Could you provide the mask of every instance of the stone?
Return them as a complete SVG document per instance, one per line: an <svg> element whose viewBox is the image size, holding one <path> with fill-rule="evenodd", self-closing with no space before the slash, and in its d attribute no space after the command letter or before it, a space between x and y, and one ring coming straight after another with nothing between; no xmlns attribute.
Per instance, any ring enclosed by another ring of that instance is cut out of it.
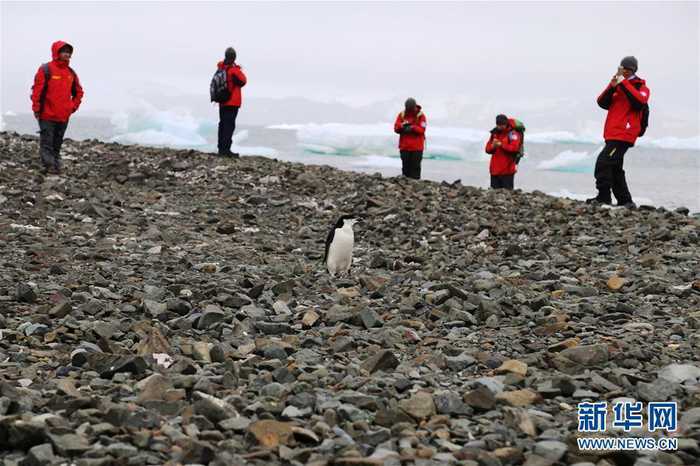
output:
<svg viewBox="0 0 700 466"><path fill-rule="evenodd" d="M32 286L26 283L19 283L16 288L16 300L19 302L29 303L33 303L37 300L37 296Z"/></svg>
<svg viewBox="0 0 700 466"><path fill-rule="evenodd" d="M541 401L542 399L539 394L528 389L522 389L524 390L519 390L503 392L496 395L496 399L505 403L511 406L518 407L528 406Z"/></svg>
<svg viewBox="0 0 700 466"><path fill-rule="evenodd" d="M444 414L456 415L460 414L469 414L470 410L463 401L461 396L455 392L446 390L445 390L434 393L433 399L437 414Z"/></svg>
<svg viewBox="0 0 700 466"><path fill-rule="evenodd" d="M125 356L103 353L87 353L87 363L90 368L99 374L102 379L111 379L114 374L125 372L131 373L136 375L144 373L148 366L143 358L139 356Z"/></svg>
<svg viewBox="0 0 700 466"><path fill-rule="evenodd" d="M271 420L261 420L250 424L249 431L260 445L266 448L275 448L281 445L288 445L293 436L292 424L287 422L282 422Z"/></svg>
<svg viewBox="0 0 700 466"><path fill-rule="evenodd" d="M243 432L247 431L251 423L250 419L240 416L242 417L236 417L224 420L219 422L218 424L222 429L227 430L231 430L237 432Z"/></svg>
<svg viewBox="0 0 700 466"><path fill-rule="evenodd" d="M51 442L58 453L63 456L72 456L79 455L88 450L90 447L87 439L77 434L67 433L68 434L56 435L49 434L48 436Z"/></svg>
<svg viewBox="0 0 700 466"><path fill-rule="evenodd" d="M697 408L692 408L682 413L680 417L679 423L687 427L695 426L700 427L700 407L695 407Z"/></svg>
<svg viewBox="0 0 700 466"><path fill-rule="evenodd" d="M202 361L207 363L211 363L212 361L210 350L210 343L201 341L203 342L195 342L192 346L192 355L195 360Z"/></svg>
<svg viewBox="0 0 700 466"><path fill-rule="evenodd" d="M218 306L210 305L205 310L199 318L197 324L197 328L201 330L205 330L221 322L225 319L226 315Z"/></svg>
<svg viewBox="0 0 700 466"><path fill-rule="evenodd" d="M517 408L503 407L504 415L504 421L507 426L518 430L531 437L535 437L538 432L532 417L528 413L528 411L522 408Z"/></svg>
<svg viewBox="0 0 700 466"><path fill-rule="evenodd" d="M452 357L451 355L446 357L447 366L450 370L455 371L461 371L476 363L476 359L469 355L465 353L461 353L460 355Z"/></svg>
<svg viewBox="0 0 700 466"><path fill-rule="evenodd" d="M286 294L292 292L296 285L295 280L288 280L279 282L272 287L272 292L276 295Z"/></svg>
<svg viewBox="0 0 700 466"><path fill-rule="evenodd" d="M318 313L314 311L306 311L302 319L302 323L305 328L309 328L314 326L319 319L320 317Z"/></svg>
<svg viewBox="0 0 700 466"><path fill-rule="evenodd" d="M465 404L474 408L487 411L493 409L496 404L496 398L494 393L484 386L478 386L473 390L465 394L463 398Z"/></svg>
<svg viewBox="0 0 700 466"><path fill-rule="evenodd" d="M382 322L376 312L372 310L364 308L360 313L360 318L364 327L368 329L381 326Z"/></svg>
<svg viewBox="0 0 700 466"><path fill-rule="evenodd" d="M285 302L278 300L273 303L273 309L277 315L291 315L292 313L291 311Z"/></svg>
<svg viewBox="0 0 700 466"><path fill-rule="evenodd" d="M52 445L48 442L43 444L35 446L28 450L27 456L21 464L24 466L43 466L54 463L57 459L54 454Z"/></svg>
<svg viewBox="0 0 700 466"><path fill-rule="evenodd" d="M558 461L564 456L568 449L567 445L561 441L551 440L544 440L537 442L534 446L534 453L540 456L554 461Z"/></svg>
<svg viewBox="0 0 700 466"><path fill-rule="evenodd" d="M61 319L65 317L71 313L72 309L72 303L68 300L63 300L54 306L53 306L49 312L49 316L55 319Z"/></svg>
<svg viewBox="0 0 700 466"><path fill-rule="evenodd" d="M433 400L433 396L429 393L423 391L415 393L411 398L399 401L399 407L414 418L418 420L432 416L436 413L436 408Z"/></svg>
<svg viewBox="0 0 700 466"><path fill-rule="evenodd" d="M137 390L141 390L138 396L138 401L141 402L155 400L163 400L165 395L168 390L173 388L172 383L164 376L160 374L152 374L152 375L138 382L136 385Z"/></svg>
<svg viewBox="0 0 700 466"><path fill-rule="evenodd" d="M658 377L673 383L683 383L687 381L700 380L700 367L690 364L671 364L658 371Z"/></svg>
<svg viewBox="0 0 700 466"><path fill-rule="evenodd" d="M610 290L617 291L621 289L624 285L625 284L625 280L624 279L620 277L615 275L615 276L610 277L607 282L607 285Z"/></svg>
<svg viewBox="0 0 700 466"><path fill-rule="evenodd" d="M503 362L495 371L497 373L513 373L519 375L523 377L527 374L528 367L526 363L513 359Z"/></svg>
<svg viewBox="0 0 700 466"><path fill-rule="evenodd" d="M238 416L238 413L232 405L225 401L211 395L199 391L195 391L192 398L196 399L194 406L194 412L203 416L212 422L215 423Z"/></svg>
<svg viewBox="0 0 700 466"><path fill-rule="evenodd" d="M235 224L231 223L225 223L217 225L216 231L219 233L223 234L228 235L232 234L236 232L236 228Z"/></svg>
<svg viewBox="0 0 700 466"><path fill-rule="evenodd" d="M381 350L364 361L361 366L364 370L370 373L373 373L377 371L389 371L395 368L399 365L399 362L395 355L389 350Z"/></svg>
<svg viewBox="0 0 700 466"><path fill-rule="evenodd" d="M143 303L144 310L153 316L157 317L167 311L167 304L154 301L153 300L145 299Z"/></svg>
<svg viewBox="0 0 700 466"><path fill-rule="evenodd" d="M607 362L609 358L608 346L597 343L596 345L583 345L570 348L563 350L559 354L575 363L587 366L599 365Z"/></svg>
<svg viewBox="0 0 700 466"><path fill-rule="evenodd" d="M268 322L255 322L255 328L261 332L268 335L274 335L291 334L295 333L292 328L289 324L282 323Z"/></svg>
<svg viewBox="0 0 700 466"><path fill-rule="evenodd" d="M672 397L678 390L678 386L662 378L658 378L652 383L639 382L636 384L637 394L640 399L648 402L665 401Z"/></svg>
<svg viewBox="0 0 700 466"><path fill-rule="evenodd" d="M58 390L68 396L76 398L81 398L83 395L75 386L74 382L70 379L58 379L56 382L56 386Z"/></svg>
<svg viewBox="0 0 700 466"><path fill-rule="evenodd" d="M166 310L175 313L179 315L187 315L191 311L192 307L188 302L182 299L176 298L174 299L170 299L166 301Z"/></svg>

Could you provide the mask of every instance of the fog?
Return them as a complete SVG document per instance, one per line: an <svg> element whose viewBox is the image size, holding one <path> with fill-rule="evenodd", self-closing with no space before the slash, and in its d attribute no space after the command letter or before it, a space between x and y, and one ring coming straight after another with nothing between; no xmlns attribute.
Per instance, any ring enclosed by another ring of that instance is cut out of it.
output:
<svg viewBox="0 0 700 466"><path fill-rule="evenodd" d="M110 114L145 102L163 108L184 108L196 115L213 111L207 95L209 80L226 47L233 46L248 77L241 119L261 124L283 122L295 123L321 119L340 122L352 113L353 119L382 120L401 108L404 98L415 96L431 120L453 125L481 124L500 112L515 113L546 128L573 128L584 130L600 123L604 115L595 105L595 97L602 91L624 55L635 55L639 60L638 75L646 80L651 90L651 133L656 135L693 136L700 134L700 64L699 7L697 2L644 2L392 3L305 3L125 2L73 3L1 2L1 110L22 113L30 111L29 91L39 64L50 60L50 44L58 38L75 46L71 65L78 73L86 91L81 114ZM318 102L327 104L327 111L316 112ZM287 105L270 105L271 99L279 99Z"/></svg>

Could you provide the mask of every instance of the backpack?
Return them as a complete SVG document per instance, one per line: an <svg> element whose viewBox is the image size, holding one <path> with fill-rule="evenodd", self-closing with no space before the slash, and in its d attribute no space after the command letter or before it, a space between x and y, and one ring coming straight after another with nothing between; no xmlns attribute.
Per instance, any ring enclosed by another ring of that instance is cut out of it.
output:
<svg viewBox="0 0 700 466"><path fill-rule="evenodd" d="M44 73L45 78L43 87L41 92L39 101L40 103L39 115L43 112L44 105L48 88L48 84L50 79L51 79L51 75L49 67L49 63L44 63L41 67ZM77 94L77 75L73 69L69 65L68 70L72 73L73 77L73 81L71 91L72 98L75 98Z"/></svg>
<svg viewBox="0 0 700 466"><path fill-rule="evenodd" d="M231 95L228 85L228 75L227 77L228 65L214 72L210 85L210 94L211 102L224 103L230 99Z"/></svg>
<svg viewBox="0 0 700 466"><path fill-rule="evenodd" d="M520 162L521 159L525 156L524 145L524 137L525 127L522 121L518 120L514 118L509 118L509 122L514 131L520 134L521 142L518 152L513 155L516 165Z"/></svg>
<svg viewBox="0 0 700 466"><path fill-rule="evenodd" d="M641 109L640 124L640 132L638 137L642 137L646 131L648 126L650 109L648 104L643 104ZM637 90L641 89L641 83L635 83L634 85Z"/></svg>

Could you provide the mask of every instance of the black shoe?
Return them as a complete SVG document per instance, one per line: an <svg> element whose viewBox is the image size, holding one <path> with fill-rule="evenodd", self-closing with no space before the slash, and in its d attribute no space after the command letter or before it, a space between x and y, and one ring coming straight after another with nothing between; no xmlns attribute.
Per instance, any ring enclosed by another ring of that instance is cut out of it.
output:
<svg viewBox="0 0 700 466"><path fill-rule="evenodd" d="M636 204L632 201L628 201L630 202L623 203L619 203L618 202L617 207L623 207L629 209L635 209L637 208Z"/></svg>
<svg viewBox="0 0 700 466"><path fill-rule="evenodd" d="M597 197L593 198L586 199L585 203L591 205L611 205L611 201L606 201L602 200Z"/></svg>

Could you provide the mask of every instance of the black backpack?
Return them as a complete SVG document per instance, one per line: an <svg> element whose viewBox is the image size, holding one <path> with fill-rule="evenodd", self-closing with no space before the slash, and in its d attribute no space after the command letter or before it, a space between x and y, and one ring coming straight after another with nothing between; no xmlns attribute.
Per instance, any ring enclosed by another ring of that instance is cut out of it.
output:
<svg viewBox="0 0 700 466"><path fill-rule="evenodd" d="M49 66L49 63L44 63L41 67L44 73L45 78L43 87L41 92L40 99L40 108L39 113L42 114L45 101L48 88L48 84L51 77ZM68 69L72 73L73 77L73 81L71 89L71 94L74 99L77 94L77 75L73 69L69 65Z"/></svg>
<svg viewBox="0 0 700 466"><path fill-rule="evenodd" d="M650 109L648 104L644 104L642 109L641 112L641 120L640 118L641 127L640 131L639 136L640 137L644 135L647 129L649 121L649 117Z"/></svg>
<svg viewBox="0 0 700 466"><path fill-rule="evenodd" d="M211 102L224 103L230 99L231 93L228 87L228 79L227 75L228 67L226 66L214 72L210 85L210 94Z"/></svg>
<svg viewBox="0 0 700 466"><path fill-rule="evenodd" d="M645 133L647 129L649 121L649 117L650 109L648 104L643 104L641 109L640 126L641 126L640 130L639 137L642 137ZM641 87L641 83L633 84L638 91Z"/></svg>

